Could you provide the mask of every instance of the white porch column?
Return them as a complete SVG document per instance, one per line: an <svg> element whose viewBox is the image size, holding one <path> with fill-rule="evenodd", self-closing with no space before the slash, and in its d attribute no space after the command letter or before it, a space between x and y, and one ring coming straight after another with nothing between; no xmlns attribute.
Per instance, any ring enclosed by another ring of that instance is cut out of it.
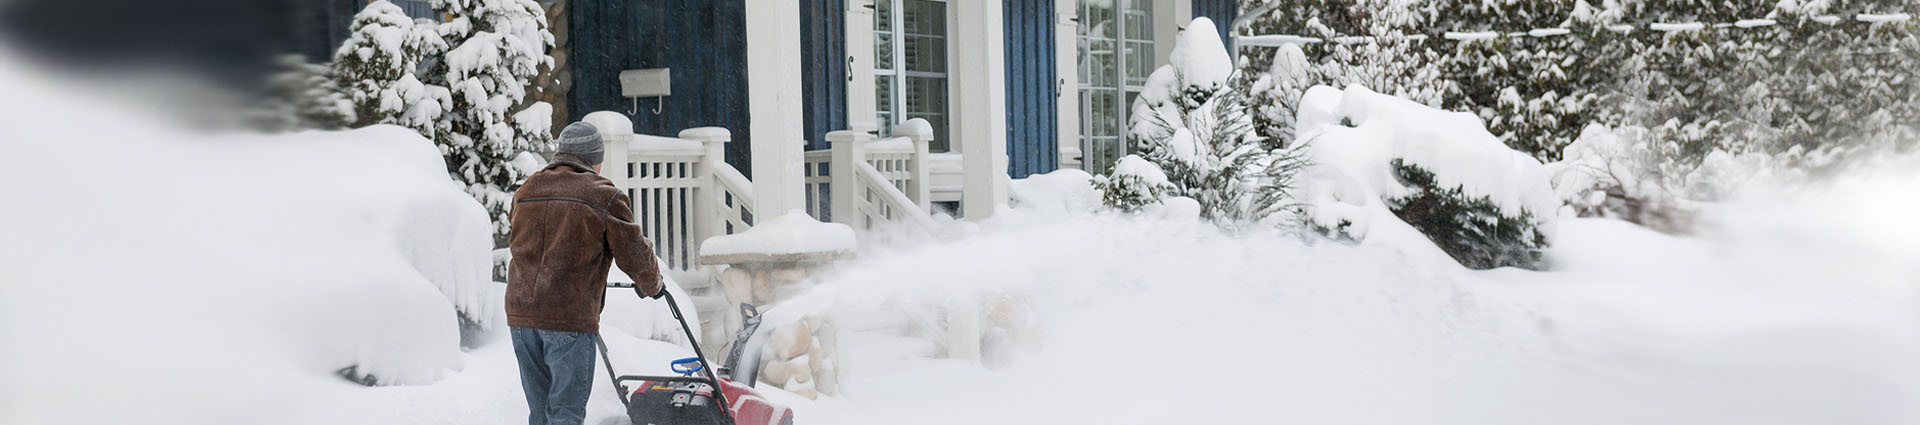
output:
<svg viewBox="0 0 1920 425"><path fill-rule="evenodd" d="M758 219L769 219L802 207L804 200L802 177L804 134L802 89L799 71L802 67L798 1L748 1L745 12L747 43L750 138L756 213Z"/></svg>
<svg viewBox="0 0 1920 425"><path fill-rule="evenodd" d="M1156 68L1167 64L1169 55L1177 40L1178 32L1182 29L1193 19L1192 6L1192 0L1153 0L1153 21L1152 25L1155 50L1153 60Z"/></svg>
<svg viewBox="0 0 1920 425"><path fill-rule="evenodd" d="M845 44L848 60L848 81L846 85L848 122L849 129L865 132L878 130L874 71L875 50L874 41L874 0L846 0Z"/></svg>
<svg viewBox="0 0 1920 425"><path fill-rule="evenodd" d="M1070 168L1085 169L1083 148L1080 144L1080 126L1078 76L1078 43L1077 0L1056 0L1054 20L1055 24L1056 52L1055 60L1058 89L1057 103L1058 135L1057 149L1060 168Z"/></svg>
<svg viewBox="0 0 1920 425"><path fill-rule="evenodd" d="M992 217L994 210L1006 204L1008 165L1005 142L1007 126L1005 114L1006 107L1002 1L956 1L948 3L955 17L952 31L954 48L950 49L950 71L953 114L949 128L963 158L963 216L969 220L982 220Z"/></svg>

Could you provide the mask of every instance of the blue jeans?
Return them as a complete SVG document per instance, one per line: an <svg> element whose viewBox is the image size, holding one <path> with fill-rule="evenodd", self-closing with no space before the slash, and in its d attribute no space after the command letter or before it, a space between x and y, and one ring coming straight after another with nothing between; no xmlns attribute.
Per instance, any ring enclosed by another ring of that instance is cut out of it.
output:
<svg viewBox="0 0 1920 425"><path fill-rule="evenodd" d="M530 413L529 425L581 425L584 421L586 403L590 394L594 372L597 335L592 333L542 330L530 328L512 327L510 332Z"/></svg>

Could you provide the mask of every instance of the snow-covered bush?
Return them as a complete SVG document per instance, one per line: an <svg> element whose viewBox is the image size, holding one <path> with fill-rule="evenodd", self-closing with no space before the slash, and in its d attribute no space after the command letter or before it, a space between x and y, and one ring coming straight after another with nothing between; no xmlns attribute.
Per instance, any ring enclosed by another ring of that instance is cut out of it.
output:
<svg viewBox="0 0 1920 425"><path fill-rule="evenodd" d="M526 103L532 78L539 74L540 67L552 65L553 60L547 53L554 43L553 35L548 32L545 11L533 0L433 0L434 9L451 17L437 28L448 49L440 61L431 63L422 81L446 87L452 95L451 107L437 124L434 137L446 157L448 172L468 186L467 192L487 207L494 221L496 242L503 241L508 229L507 213L512 193L526 176L510 163L520 152L550 149L551 106L543 102Z"/></svg>
<svg viewBox="0 0 1920 425"><path fill-rule="evenodd" d="M1568 215L1617 218L1668 233L1689 233L1701 204L1725 201L1751 182L1768 179L1797 180L1814 160L1795 147L1777 155L1758 152L1734 153L1714 149L1697 162L1682 161L1681 144L1673 141L1677 123L1652 130L1635 126L1613 129L1595 123L1583 131L1581 137L1564 149L1563 160L1546 165L1552 170L1554 188Z"/></svg>
<svg viewBox="0 0 1920 425"><path fill-rule="evenodd" d="M1386 220L1406 222L1464 266L1478 269L1509 266L1539 268L1540 252L1548 242L1557 201L1549 185L1547 169L1530 156L1505 147L1471 114L1441 111L1401 98L1374 93L1363 86L1351 86L1344 91L1321 85L1307 90L1297 120L1309 162L1300 185L1308 224L1332 234L1363 241Z"/></svg>
<svg viewBox="0 0 1920 425"><path fill-rule="evenodd" d="M1245 92L1234 84L1233 64L1209 19L1197 18L1182 32L1167 64L1151 74L1130 118L1129 137L1140 157L1166 175L1168 188L1161 196L1185 196L1199 203L1202 217L1230 227L1242 222L1261 219L1280 198L1261 194L1286 193L1286 188L1262 189L1265 184L1290 182L1289 176L1271 177L1270 170L1291 171L1295 168L1272 163L1275 157L1255 129L1255 121ZM1141 190L1102 190L1108 194L1108 204L1127 210L1138 208ZM1115 180L1108 187L1125 188L1131 184Z"/></svg>
<svg viewBox="0 0 1920 425"><path fill-rule="evenodd" d="M1175 189L1169 181L1167 175L1158 166L1135 155L1126 155L1117 161L1110 174L1093 177L1090 181L1092 186L1100 193L1104 205L1125 212L1139 212L1146 206L1159 203L1161 198Z"/></svg>
<svg viewBox="0 0 1920 425"><path fill-rule="evenodd" d="M1269 149L1279 149L1293 146L1295 131L1294 118L1298 109L1298 103L1307 88L1320 83L1313 67L1298 44L1286 44L1277 48L1269 69L1255 80L1250 87L1249 106L1252 110L1252 119L1255 132L1264 138L1265 146Z"/></svg>
<svg viewBox="0 0 1920 425"><path fill-rule="evenodd" d="M446 87L425 85L416 74L423 60L437 56L448 48L433 22L409 18L401 8L385 0L371 1L349 24L349 36L335 52L332 65L333 84L352 104L352 112L346 126L357 128L377 124L395 124L414 129L427 137L434 137L437 123L444 111L451 107L452 100Z"/></svg>

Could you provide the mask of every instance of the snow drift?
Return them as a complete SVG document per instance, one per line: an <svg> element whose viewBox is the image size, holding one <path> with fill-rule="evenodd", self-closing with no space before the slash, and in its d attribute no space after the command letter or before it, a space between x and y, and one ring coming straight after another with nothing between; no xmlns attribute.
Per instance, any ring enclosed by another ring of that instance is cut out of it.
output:
<svg viewBox="0 0 1920 425"><path fill-rule="evenodd" d="M408 129L384 126L346 132L281 135L207 134L178 128L116 105L73 97L70 85L8 65L0 68L0 82L11 94L0 100L0 127L10 129L0 167L0 195L15 201L0 211L6 242L0 245L0 335L11 343L0 344L0 423L201 423L286 417L301 387L348 384L335 374L381 384L426 384L461 366L460 317L483 329L501 320L499 290L488 278L490 239L486 214L449 179L437 149Z"/></svg>

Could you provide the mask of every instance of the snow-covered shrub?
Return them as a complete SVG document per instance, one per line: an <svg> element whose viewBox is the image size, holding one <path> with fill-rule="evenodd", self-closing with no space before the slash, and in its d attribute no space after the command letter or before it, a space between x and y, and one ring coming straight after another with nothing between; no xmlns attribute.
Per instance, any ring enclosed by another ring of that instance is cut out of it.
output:
<svg viewBox="0 0 1920 425"><path fill-rule="evenodd" d="M1307 88L1319 83L1313 67L1298 44L1286 44L1277 48L1269 69L1255 80L1250 87L1250 105L1255 132L1264 138L1265 146L1269 149L1278 149L1293 146L1295 131L1294 118L1298 109L1298 103Z"/></svg>
<svg viewBox="0 0 1920 425"><path fill-rule="evenodd" d="M1158 166L1135 155L1126 155L1117 161L1110 174L1093 177L1090 181L1092 186L1100 193L1103 204L1111 208L1126 212L1139 212L1143 207L1159 203L1161 197L1175 190L1165 173Z"/></svg>
<svg viewBox="0 0 1920 425"><path fill-rule="evenodd" d="M1321 85L1308 90L1296 119L1309 162L1300 184L1308 225L1339 236L1364 241L1382 225L1381 220L1406 222L1463 265L1474 268L1511 267L1539 268L1540 251L1548 242L1557 201L1549 185L1547 169L1530 156L1505 147L1472 114L1440 111L1405 99L1375 93L1362 86L1351 86L1344 91Z"/></svg>
<svg viewBox="0 0 1920 425"><path fill-rule="evenodd" d="M1291 181L1287 176L1268 177L1269 170L1293 171L1292 167L1273 167L1271 154L1256 131L1246 92L1235 86L1233 65L1210 20L1198 17L1181 34L1167 64L1149 76L1147 86L1133 107L1129 137L1140 157L1165 173L1170 188L1162 195L1190 197L1201 205L1201 216L1225 226L1263 218L1262 214L1272 210L1270 202L1281 202L1278 197L1259 196L1266 193L1286 193L1285 187L1262 192L1263 184ZM1111 205L1134 205L1131 197L1111 200L1117 192L1108 191Z"/></svg>
<svg viewBox="0 0 1920 425"><path fill-rule="evenodd" d="M1690 232L1694 217L1702 204L1725 201L1752 181L1768 179L1797 180L1814 161L1796 147L1777 155L1758 152L1734 153L1713 149L1697 162L1682 161L1681 143L1673 141L1679 126L1675 124L1652 130L1634 126L1613 129L1595 123L1583 131L1581 137L1564 149L1563 160L1546 165L1552 170L1554 189L1570 216L1618 218L1668 233Z"/></svg>
<svg viewBox="0 0 1920 425"><path fill-rule="evenodd" d="M542 66L552 66L553 60L547 53L555 41L548 29L545 12L534 0L433 0L434 9L451 17L437 28L448 49L439 62L432 62L423 79L425 83L446 87L451 92L451 106L436 125L434 138L446 157L448 172L468 186L467 192L487 207L495 225L496 242L503 241L508 229L507 213L512 192L526 176L510 163L520 152L550 149L551 106L543 102L526 103L531 82Z"/></svg>
<svg viewBox="0 0 1920 425"><path fill-rule="evenodd" d="M1548 243L1547 237L1527 210L1515 215L1505 214L1490 197L1469 195L1462 186L1444 187L1436 181L1435 175L1427 169L1406 163L1403 159L1393 159L1392 166L1398 183L1409 189L1410 193L1389 199L1388 208L1403 221L1426 235L1461 264L1474 269L1509 267L1536 268L1542 259L1541 251Z"/></svg>
<svg viewBox="0 0 1920 425"><path fill-rule="evenodd" d="M434 137L437 122L453 101L445 87L425 85L416 73L424 59L435 57L447 49L432 21L412 19L398 6L384 0L370 2L355 16L349 27L350 34L334 54L332 68L333 85L352 103L352 114L346 125L355 128L378 124L395 124L414 129L427 137Z"/></svg>

